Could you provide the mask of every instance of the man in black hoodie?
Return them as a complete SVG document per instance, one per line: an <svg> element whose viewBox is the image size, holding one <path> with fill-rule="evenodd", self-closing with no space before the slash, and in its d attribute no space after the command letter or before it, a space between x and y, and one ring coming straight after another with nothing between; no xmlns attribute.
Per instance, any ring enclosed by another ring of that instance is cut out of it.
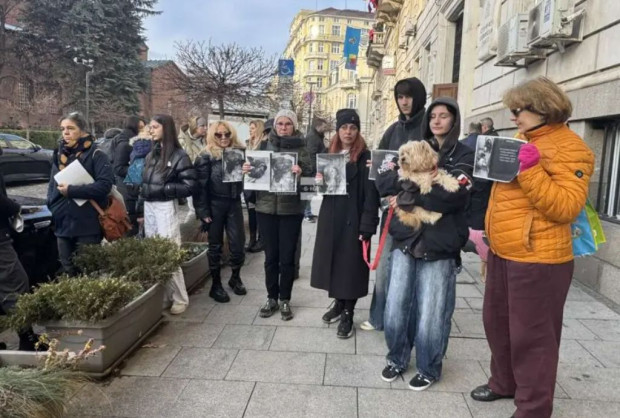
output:
<svg viewBox="0 0 620 418"><path fill-rule="evenodd" d="M390 205L411 212L417 205L429 211L442 213L442 217L434 224L423 224L421 228L415 229L401 222L397 216L393 217L389 227L389 232L393 239L390 282L385 311L385 336L388 349L387 364L380 377L390 383L403 373L409 365L412 348L416 346L416 364L417 372L409 384L410 389L418 391L425 390L441 377L442 359L446 352L455 302L456 275L460 265L460 252L468 238L466 209L471 188L474 154L470 148L459 142L460 118L458 104L451 98L438 98L427 109L423 122L423 137L437 149L439 154L438 168L444 169L459 181L460 187L456 192L449 192L438 185L433 185L431 193L421 194L418 185L407 180L400 180L396 169L377 175L376 184L381 196L390 196Z"/></svg>
<svg viewBox="0 0 620 418"><path fill-rule="evenodd" d="M423 84L419 79L413 77L398 81L394 88L394 97L400 113L398 121L394 122L385 132L378 147L379 150L398 150L400 146L409 141L422 139L422 123L426 102L426 90ZM390 273L389 269L391 252L386 250L382 252L379 265L376 274L376 280L372 298L369 319L361 324L363 330L383 329L384 312ZM391 238L388 234L385 243L385 249L391 248ZM382 227L386 221L384 215L381 223Z"/></svg>

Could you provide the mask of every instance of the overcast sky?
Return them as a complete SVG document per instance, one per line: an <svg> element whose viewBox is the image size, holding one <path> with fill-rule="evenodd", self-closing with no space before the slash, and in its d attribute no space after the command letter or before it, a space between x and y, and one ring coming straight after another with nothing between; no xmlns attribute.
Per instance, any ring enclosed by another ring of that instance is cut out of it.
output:
<svg viewBox="0 0 620 418"><path fill-rule="evenodd" d="M343 9L346 5L348 9L366 10L366 2L362 0L159 0L155 9L162 11L161 15L147 18L145 24L147 43L149 47L149 59L174 59L175 55L174 42L188 40L211 40L216 43L236 42L242 46L253 47L263 47L269 55L282 53L288 40L290 22L301 9L314 9L318 6L319 10L331 7Z"/></svg>

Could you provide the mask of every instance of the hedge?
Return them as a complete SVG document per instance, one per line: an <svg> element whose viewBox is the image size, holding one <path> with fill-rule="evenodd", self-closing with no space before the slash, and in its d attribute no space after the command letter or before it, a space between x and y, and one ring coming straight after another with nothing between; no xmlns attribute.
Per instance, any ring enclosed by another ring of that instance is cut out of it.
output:
<svg viewBox="0 0 620 418"><path fill-rule="evenodd" d="M30 130L30 141L41 146L42 147L48 149L55 149L61 136L60 131L48 131ZM27 134L26 130L20 130L0 129L0 133L3 133L17 135L26 138Z"/></svg>

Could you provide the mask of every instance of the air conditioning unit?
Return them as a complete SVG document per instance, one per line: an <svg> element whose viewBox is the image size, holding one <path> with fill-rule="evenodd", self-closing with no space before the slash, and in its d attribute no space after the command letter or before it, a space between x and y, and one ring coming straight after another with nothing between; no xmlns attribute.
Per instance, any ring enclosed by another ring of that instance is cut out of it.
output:
<svg viewBox="0 0 620 418"><path fill-rule="evenodd" d="M540 48L552 48L555 46L562 48L564 44L574 42L581 42L582 36L583 9L575 14L575 0L542 0L528 12L529 20L527 34L527 45L531 47Z"/></svg>
<svg viewBox="0 0 620 418"><path fill-rule="evenodd" d="M530 49L527 45L528 23L528 14L524 13L520 13L511 18L499 28L497 42L497 59L496 66L523 66L518 64L522 60L527 60L544 58L544 51Z"/></svg>

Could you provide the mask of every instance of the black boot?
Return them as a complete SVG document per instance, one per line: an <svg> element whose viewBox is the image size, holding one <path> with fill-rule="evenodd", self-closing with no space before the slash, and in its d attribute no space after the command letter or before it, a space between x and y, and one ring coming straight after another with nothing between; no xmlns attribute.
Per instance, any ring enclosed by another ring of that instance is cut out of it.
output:
<svg viewBox="0 0 620 418"><path fill-rule="evenodd" d="M209 296L217 302L222 303L226 303L230 301L230 297L224 289L221 283L220 271L219 269L211 270L212 282L211 291L210 289Z"/></svg>
<svg viewBox="0 0 620 418"><path fill-rule="evenodd" d="M323 315L322 320L324 323L329 324L334 323L340 320L341 314L344 308L343 302L335 298L332 308L327 312Z"/></svg>
<svg viewBox="0 0 620 418"><path fill-rule="evenodd" d="M340 322L337 332L337 337L344 339L350 338L353 334L354 330L353 323L353 311L348 310L344 310L341 315Z"/></svg>
<svg viewBox="0 0 620 418"><path fill-rule="evenodd" d="M248 251L246 252L255 253L261 252L264 250L264 246L260 238L253 243L254 244L251 243L246 250Z"/></svg>
<svg viewBox="0 0 620 418"><path fill-rule="evenodd" d="M35 334L31 327L29 327L24 331L18 332L19 340L19 344L18 351L47 351L48 347L47 344L40 343L38 347L35 346L39 340L39 335Z"/></svg>
<svg viewBox="0 0 620 418"><path fill-rule="evenodd" d="M236 295L246 295L247 293L246 289L241 280L240 275L240 268L233 268L231 277L228 283L231 288Z"/></svg>

